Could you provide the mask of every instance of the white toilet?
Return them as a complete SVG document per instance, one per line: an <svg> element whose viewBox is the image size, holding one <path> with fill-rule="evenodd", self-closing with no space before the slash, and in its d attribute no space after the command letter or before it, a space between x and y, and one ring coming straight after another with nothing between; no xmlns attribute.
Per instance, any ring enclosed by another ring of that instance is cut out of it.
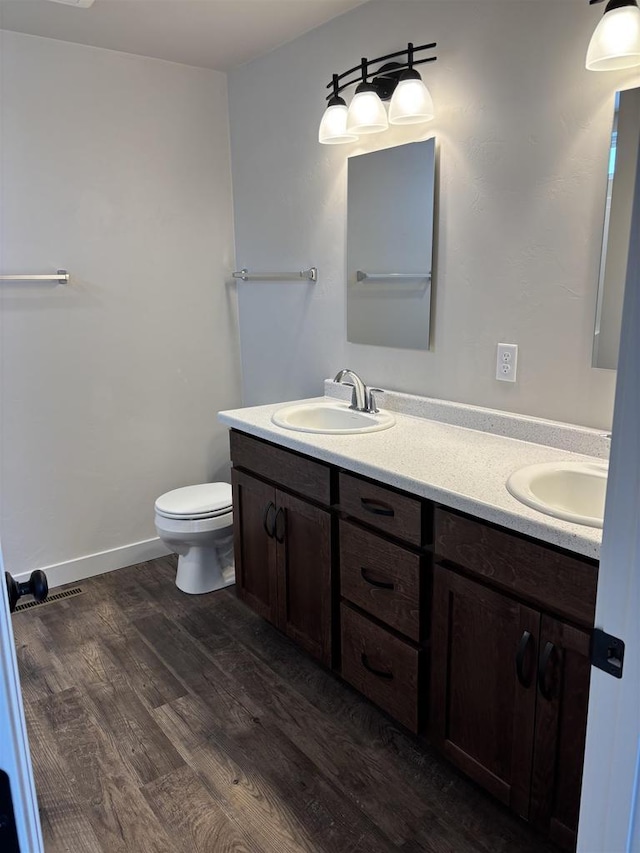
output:
<svg viewBox="0 0 640 853"><path fill-rule="evenodd" d="M232 490L230 485L225 483L209 483L181 488L165 493L155 501L155 525L159 538L179 556L176 583L179 589L189 594L202 594L226 587L234 582Z"/></svg>

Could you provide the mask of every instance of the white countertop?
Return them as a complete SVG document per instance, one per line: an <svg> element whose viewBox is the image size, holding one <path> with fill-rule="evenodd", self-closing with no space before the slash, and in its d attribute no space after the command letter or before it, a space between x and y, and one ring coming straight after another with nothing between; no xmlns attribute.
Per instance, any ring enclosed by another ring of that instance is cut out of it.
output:
<svg viewBox="0 0 640 853"><path fill-rule="evenodd" d="M395 412L396 424L390 429L365 434L335 435L299 432L279 427L272 423L271 415L286 403L279 403L219 412L219 420L228 426L357 473L488 521L591 558L598 559L602 533L600 529L571 523L545 515L519 502L506 490L505 481L514 470L530 464L560 460L593 461L592 457L545 445Z"/></svg>

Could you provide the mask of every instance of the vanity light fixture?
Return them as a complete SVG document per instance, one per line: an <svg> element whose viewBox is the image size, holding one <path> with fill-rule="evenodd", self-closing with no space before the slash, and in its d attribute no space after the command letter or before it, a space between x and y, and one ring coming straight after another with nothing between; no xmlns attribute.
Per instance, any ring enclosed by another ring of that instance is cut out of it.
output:
<svg viewBox="0 0 640 853"><path fill-rule="evenodd" d="M327 87L332 92L327 97L328 104L319 127L319 142L323 144L341 144L356 141L360 135L377 133L386 130L390 122L395 125L421 123L432 119L434 115L433 101L428 90L414 66L437 60L435 56L418 59L413 58L416 52L436 48L436 42L414 47L413 43L408 43L407 49L370 60L363 57L360 64L340 74L334 74ZM341 94L346 88L358 84L349 108ZM391 101L388 116L383 101ZM380 66L373 73L370 66Z"/></svg>
<svg viewBox="0 0 640 853"><path fill-rule="evenodd" d="M330 98L319 128L319 142L323 144L340 144L355 141L358 137L355 133L347 133L347 121L348 111L345 100L339 94L338 75L333 75L333 81L334 93Z"/></svg>
<svg viewBox="0 0 640 853"><path fill-rule="evenodd" d="M375 81L367 81L368 67L368 60L363 57L361 66L362 70L362 80L356 88L354 96L348 110L347 119L347 132L357 136L380 132L388 129L388 122L386 110L378 93Z"/></svg>
<svg viewBox="0 0 640 853"><path fill-rule="evenodd" d="M602 71L626 69L640 65L640 9L636 0L609 0L606 6L604 15L595 29L588 48L586 59L587 70ZM604 0L589 0L591 6Z"/></svg>

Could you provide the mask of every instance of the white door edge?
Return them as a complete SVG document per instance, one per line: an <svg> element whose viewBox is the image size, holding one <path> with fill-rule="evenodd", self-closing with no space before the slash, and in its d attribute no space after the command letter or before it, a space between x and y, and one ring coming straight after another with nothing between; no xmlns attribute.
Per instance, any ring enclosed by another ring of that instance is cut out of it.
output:
<svg viewBox="0 0 640 853"><path fill-rule="evenodd" d="M9 776L18 837L21 853L44 853L41 829L26 727L8 598L5 581L2 555L0 550L0 732L0 766Z"/></svg>
<svg viewBox="0 0 640 853"><path fill-rule="evenodd" d="M578 840L578 853L640 853L640 804L638 799L640 756L640 168L637 173L623 314L610 465L598 585L595 625L626 642L622 679L617 679L592 667L585 759Z"/></svg>

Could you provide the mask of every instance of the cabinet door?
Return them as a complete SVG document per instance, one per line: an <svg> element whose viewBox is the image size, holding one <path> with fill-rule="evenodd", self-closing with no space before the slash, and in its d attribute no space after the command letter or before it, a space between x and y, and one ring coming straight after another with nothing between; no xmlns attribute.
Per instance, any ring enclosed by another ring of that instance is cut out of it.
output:
<svg viewBox="0 0 640 853"><path fill-rule="evenodd" d="M278 596L278 626L300 646L328 666L331 665L331 518L328 512L283 492L276 491L278 511L275 523L275 533L278 544L277 551Z"/></svg>
<svg viewBox="0 0 640 853"><path fill-rule="evenodd" d="M543 616L540 637L535 743L533 765L531 809L531 821L546 833L558 844L567 849L574 849L576 844L585 743L590 675L590 637L588 633L548 616Z"/></svg>
<svg viewBox="0 0 640 853"><path fill-rule="evenodd" d="M232 469L234 528L234 543L237 596L257 613L276 625L278 616L277 597L277 561L276 541L272 531L276 512L274 488L250 476Z"/></svg>
<svg viewBox="0 0 640 853"><path fill-rule="evenodd" d="M452 762L499 799L524 817L528 817L535 714L537 644L540 622L539 612L440 566L434 566L431 721L433 741Z"/></svg>

